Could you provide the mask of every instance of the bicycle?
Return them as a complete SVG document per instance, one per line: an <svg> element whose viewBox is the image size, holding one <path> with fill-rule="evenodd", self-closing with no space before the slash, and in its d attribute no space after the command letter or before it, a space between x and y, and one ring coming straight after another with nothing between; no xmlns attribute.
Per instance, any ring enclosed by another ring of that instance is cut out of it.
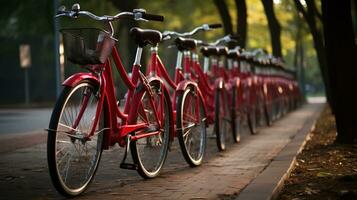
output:
<svg viewBox="0 0 357 200"><path fill-rule="evenodd" d="M198 166L202 163L206 147L206 126L207 128L205 102L202 94L196 83L192 81L188 75L190 72L190 64L187 60L190 56L188 48L189 44L183 43L177 46L179 50L178 52L175 71L174 80L171 79L158 54L158 47L152 47L151 50L150 63L146 73L146 77L158 77L165 81L167 87L173 89L172 100L172 108L174 115L174 121L176 125L174 137L178 138L182 153L187 163L192 167ZM163 34L163 40L167 40L176 35L179 33L166 31L161 34ZM213 27L209 25L204 25L197 28L191 32L193 34L201 30L208 30ZM132 31L143 32L147 32L152 30L138 29L140 28L133 28ZM182 68L182 59L185 60Z"/></svg>
<svg viewBox="0 0 357 200"><path fill-rule="evenodd" d="M114 16L97 16L90 12L80 10L79 4L74 4L71 10L66 10L62 6L55 17L64 17L77 18L81 16L86 16L94 20L102 22L108 27L110 31L90 28L72 29L62 29L66 57L73 63L82 65L89 72L82 72L74 74L63 82L64 89L57 101L52 114L48 130L47 153L49 172L53 183L58 192L67 197L79 195L87 189L94 176L101 158L102 151L116 144L125 148L121 168L136 170L143 178L155 178L161 170L167 155L170 138L173 134L173 119L169 94L160 79L148 79L140 72L140 62L143 47L147 45L157 45L163 36L158 32L142 35L138 34L135 41L138 45L131 78L126 73L119 56L115 43L113 21L123 19L163 21L163 16L148 14L144 9L135 9L131 12L121 12ZM109 56L113 58L117 71L128 88L127 97L123 113L119 109L116 98L110 60ZM126 158L130 148L134 163L126 163Z"/></svg>
<svg viewBox="0 0 357 200"><path fill-rule="evenodd" d="M228 109L229 103L227 97L226 87L226 83L219 70L219 65L218 61L219 57L226 53L226 49L219 50L211 45L199 40L190 39L186 39L186 40L194 42L201 46L202 46L200 50L204 58L204 62L203 71L199 59L198 54L194 52L192 54L192 65L191 76L197 80L199 88L206 94L205 98L206 100L208 111L208 121L214 124L214 129L213 131L216 137L216 144L219 151L222 151L226 149L226 135L228 131L233 129L229 129L231 125L231 117Z"/></svg>
<svg viewBox="0 0 357 200"><path fill-rule="evenodd" d="M198 45L200 45L200 41L185 37L191 36L201 30L205 31L216 28L220 28L221 24L213 24L209 25L205 24L204 25L197 27L190 32L182 33L171 31L166 31L162 34L168 38L175 37L175 44L178 50L177 60L176 64L175 81L181 80L182 74L180 76L182 62L183 60L183 77L187 80L195 80L194 84L197 85L199 90L204 94L203 99L203 103L207 117L207 124L214 124L214 132L216 136L216 142L219 150L225 150L225 143L222 141L227 131L228 126L222 125L222 120L226 121L226 117L222 117L221 114L226 114L226 100L220 100L224 94L222 91L224 88L224 83L222 78L217 78L212 85L206 75L202 71L196 51ZM177 117L178 137L182 148L184 144L181 136L180 118ZM168 73L161 72L164 76L166 81L174 88L176 87L169 79ZM188 163L192 162L187 157L183 147L183 153ZM180 116L181 114L179 109L176 116ZM164 71L164 67L160 67L160 71ZM176 99L180 102L180 96ZM182 92L177 94L183 94Z"/></svg>

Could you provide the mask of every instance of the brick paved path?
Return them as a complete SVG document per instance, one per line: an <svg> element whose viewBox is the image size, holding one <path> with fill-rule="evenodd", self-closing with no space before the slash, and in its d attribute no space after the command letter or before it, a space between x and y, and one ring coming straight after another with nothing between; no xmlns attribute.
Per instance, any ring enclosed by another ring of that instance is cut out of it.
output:
<svg viewBox="0 0 357 200"><path fill-rule="evenodd" d="M221 153L217 152L214 139L209 139L205 161L202 166L195 168L189 168L182 157L176 140L173 150L169 154L161 175L155 179L144 180L134 171L120 169L119 165L123 150L117 147L104 152L96 177L85 194L77 199L194 199L229 199L235 196L265 168L279 151L285 146L303 125L308 117L318 110L321 104L307 104L300 109L289 114L282 119L274 123L273 127L265 127L260 129L258 135L243 134L241 143L236 145L230 144L226 152ZM0 199L63 199L52 187L47 169L45 143L27 148L0 154Z"/></svg>

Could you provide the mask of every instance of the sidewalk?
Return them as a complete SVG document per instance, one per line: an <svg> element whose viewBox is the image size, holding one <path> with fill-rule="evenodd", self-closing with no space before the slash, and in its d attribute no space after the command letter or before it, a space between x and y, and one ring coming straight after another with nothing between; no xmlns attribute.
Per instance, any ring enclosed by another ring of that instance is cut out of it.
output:
<svg viewBox="0 0 357 200"><path fill-rule="evenodd" d="M100 198L117 199L233 199L241 192L250 194L260 192L255 190L248 190L262 174L269 175L265 171L273 164L272 160L293 140L303 137L310 128L320 112L324 104L306 104L300 109L290 113L280 120L274 123L272 127L262 127L257 135L243 134L241 143L229 145L228 150L222 153L217 152L214 139L209 139L207 149L206 159L202 166L190 169L183 159L176 140L173 149L169 154L161 176L151 180L144 180L134 171L120 169L119 166L123 150L116 147L108 151L104 151L100 165L94 181L84 195L77 199L96 199ZM39 144L30 147L0 154L0 199L63 199L53 188L48 174L46 158L46 144ZM281 180L276 174L270 174L270 179ZM296 153L286 155L292 158ZM275 185L269 188L276 189ZM239 199L244 199L240 194ZM296 143L299 147L302 143ZM285 173L287 168L282 169Z"/></svg>

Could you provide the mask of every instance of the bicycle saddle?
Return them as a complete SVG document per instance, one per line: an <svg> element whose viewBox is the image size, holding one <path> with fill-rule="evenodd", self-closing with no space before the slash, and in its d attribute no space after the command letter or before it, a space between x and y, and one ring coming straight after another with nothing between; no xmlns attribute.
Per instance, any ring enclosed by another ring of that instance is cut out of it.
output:
<svg viewBox="0 0 357 200"><path fill-rule="evenodd" d="M235 49L232 49L228 51L228 55L227 56L228 58L237 59L238 58L240 54L239 50Z"/></svg>
<svg viewBox="0 0 357 200"><path fill-rule="evenodd" d="M213 55L217 55L217 47L213 46L204 46L203 48L202 46L200 50L202 54L206 57L212 56Z"/></svg>
<svg viewBox="0 0 357 200"><path fill-rule="evenodd" d="M135 27L130 30L130 35L134 40L137 44L138 46L143 47L149 44L153 46L157 46L157 45L162 39L162 35L159 31L148 29L142 29Z"/></svg>
<svg viewBox="0 0 357 200"><path fill-rule="evenodd" d="M179 51L184 51L189 50L187 51L194 50L196 48L197 44L196 40L187 38L186 38L179 37L175 39L175 44L177 47Z"/></svg>
<svg viewBox="0 0 357 200"><path fill-rule="evenodd" d="M228 55L228 48L227 47L219 46L221 47L217 47L217 55L220 56L224 56Z"/></svg>

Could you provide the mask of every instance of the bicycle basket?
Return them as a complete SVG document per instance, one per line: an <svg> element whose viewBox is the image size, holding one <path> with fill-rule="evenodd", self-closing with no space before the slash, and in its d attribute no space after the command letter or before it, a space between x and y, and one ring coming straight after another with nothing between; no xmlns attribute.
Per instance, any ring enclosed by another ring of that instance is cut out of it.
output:
<svg viewBox="0 0 357 200"><path fill-rule="evenodd" d="M64 48L65 54L68 60L75 64L85 65L88 64L103 64L111 53L112 49L115 44L116 40L112 37L106 32L102 30L94 28L79 28L75 29L63 29L59 31L62 33L63 38Z"/></svg>

